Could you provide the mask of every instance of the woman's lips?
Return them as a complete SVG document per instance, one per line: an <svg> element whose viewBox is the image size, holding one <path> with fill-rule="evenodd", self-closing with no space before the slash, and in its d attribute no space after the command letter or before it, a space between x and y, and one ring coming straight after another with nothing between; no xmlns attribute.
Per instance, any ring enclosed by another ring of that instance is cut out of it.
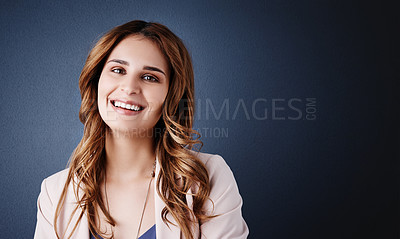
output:
<svg viewBox="0 0 400 239"><path fill-rule="evenodd" d="M114 110L118 113L125 115L136 115L140 113L144 108L144 107L132 101L116 100L110 100L110 102Z"/></svg>

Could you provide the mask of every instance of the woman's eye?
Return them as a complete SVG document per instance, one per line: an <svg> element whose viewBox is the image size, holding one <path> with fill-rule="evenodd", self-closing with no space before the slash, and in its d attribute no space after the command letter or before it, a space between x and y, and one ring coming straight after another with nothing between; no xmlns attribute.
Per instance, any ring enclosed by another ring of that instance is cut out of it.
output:
<svg viewBox="0 0 400 239"><path fill-rule="evenodd" d="M156 78L148 75L144 75L143 78L144 80L152 82L157 82L160 81Z"/></svg>
<svg viewBox="0 0 400 239"><path fill-rule="evenodd" d="M124 74L125 72L123 69L119 68L115 68L111 70L113 72L119 74Z"/></svg>

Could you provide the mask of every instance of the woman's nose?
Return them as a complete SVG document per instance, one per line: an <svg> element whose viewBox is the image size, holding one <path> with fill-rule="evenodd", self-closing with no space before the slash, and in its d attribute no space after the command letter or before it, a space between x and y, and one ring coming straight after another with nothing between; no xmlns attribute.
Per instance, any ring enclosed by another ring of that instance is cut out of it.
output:
<svg viewBox="0 0 400 239"><path fill-rule="evenodd" d="M125 92L127 95L136 94L140 93L141 89L140 85L140 81L139 77L135 76L129 76L124 79L121 87L121 91Z"/></svg>

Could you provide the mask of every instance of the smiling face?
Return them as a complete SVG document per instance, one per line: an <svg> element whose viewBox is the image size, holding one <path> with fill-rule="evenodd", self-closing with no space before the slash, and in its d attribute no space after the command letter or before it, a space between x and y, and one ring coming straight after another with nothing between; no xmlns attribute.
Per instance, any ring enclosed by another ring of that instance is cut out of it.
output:
<svg viewBox="0 0 400 239"><path fill-rule="evenodd" d="M169 69L167 60L155 43L141 35L132 35L127 37L123 40L115 47L106 61L99 80L98 87L98 106L100 114L103 120L109 127L112 131L147 132L153 129L161 115L162 107L168 91L169 81Z"/></svg>

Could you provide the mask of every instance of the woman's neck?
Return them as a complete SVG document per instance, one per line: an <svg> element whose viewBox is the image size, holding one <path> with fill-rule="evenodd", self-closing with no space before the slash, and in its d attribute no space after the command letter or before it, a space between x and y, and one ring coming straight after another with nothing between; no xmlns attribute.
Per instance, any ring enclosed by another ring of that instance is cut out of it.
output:
<svg viewBox="0 0 400 239"><path fill-rule="evenodd" d="M127 182L128 181L150 176L156 156L155 149L154 138L151 136L141 136L125 134L124 133L107 131L105 141L106 163L107 178L112 180L123 181Z"/></svg>

